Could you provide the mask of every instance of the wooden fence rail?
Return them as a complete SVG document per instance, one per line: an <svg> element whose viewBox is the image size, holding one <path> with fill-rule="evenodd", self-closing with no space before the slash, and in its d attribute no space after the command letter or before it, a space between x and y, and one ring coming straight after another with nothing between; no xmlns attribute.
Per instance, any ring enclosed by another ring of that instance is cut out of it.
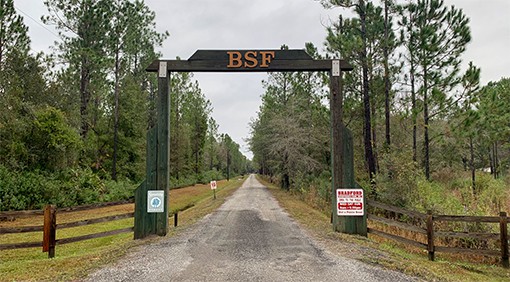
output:
<svg viewBox="0 0 510 282"><path fill-rule="evenodd" d="M125 204L134 203L134 200L126 200L122 201L110 202L84 205L76 206L75 207L59 208L56 211L60 213L65 212L70 212L88 210ZM44 215L44 209L39 210L34 210L12 211L8 211L0 212L0 219L24 218L39 215Z"/></svg>
<svg viewBox="0 0 510 282"><path fill-rule="evenodd" d="M430 211L426 214L408 210L371 200L367 201L369 207L376 208L387 212L404 215L412 222L421 222L422 226L403 222L393 219L382 217L370 211L367 218L373 222L379 223L403 230L421 234L426 236L426 243L421 242L393 234L385 232L372 227L368 229L368 233L426 250L427 250L429 260L434 260L436 252L458 253L501 257L501 265L509 268L508 224L509 218L505 212L501 212L499 216L465 216L443 215L434 215ZM472 239L485 241L490 240L499 240L499 251L488 249L475 249L454 247L438 246L435 245L436 238ZM499 233L465 232L439 230L438 222L486 223L499 223Z"/></svg>
<svg viewBox="0 0 510 282"><path fill-rule="evenodd" d="M57 224L56 216L57 212L62 213L89 210L131 203L133 201L121 201L119 202L113 202L89 205L58 209L52 205L47 205L44 210L21 211L5 212L0 212L0 217L26 218L31 216L44 215L42 226L5 227L0 228L0 235L7 234L33 232L38 232L43 231L43 237L42 241L34 242L27 242L7 244L0 244L0 250L4 250L24 248L42 247L44 252L48 252L48 257L51 258L55 256L55 246L65 244L86 240L110 236L123 233L128 233L133 231L133 227L126 228L91 234L68 238L56 239L56 229L62 229L76 227L130 218L134 217L134 212L108 216L99 218L89 219L66 223Z"/></svg>
<svg viewBox="0 0 510 282"><path fill-rule="evenodd" d="M18 211L0 212L0 218L4 217L15 218L26 218L26 217L43 215L43 225L37 226L7 227L0 227L0 235L5 234L11 234L31 232L39 232L43 231L43 240L36 242L26 242L6 244L0 244L0 250L5 250L25 248L43 247L43 251L48 253L48 257L51 258L55 256L55 246L87 240L115 235L123 233L133 232L133 227L124 228L120 229L85 235L75 237L58 239L56 237L56 230L82 226L130 218L134 217L134 212L83 220L72 222L57 224L56 217L57 212L62 213L98 209L100 208L133 203L133 201L121 201L117 202L113 202L96 204L57 209L53 206L49 205L43 210ZM174 227L178 226L178 212L185 210L193 206L191 205L173 213L168 215L174 218Z"/></svg>

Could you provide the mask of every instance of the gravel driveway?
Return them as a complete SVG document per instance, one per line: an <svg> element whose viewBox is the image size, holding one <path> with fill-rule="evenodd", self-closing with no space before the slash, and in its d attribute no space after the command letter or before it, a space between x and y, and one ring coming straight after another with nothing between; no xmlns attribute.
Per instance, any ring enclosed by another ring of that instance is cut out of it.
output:
<svg viewBox="0 0 510 282"><path fill-rule="evenodd" d="M161 240L155 243L134 248L128 255L116 263L105 267L90 275L87 281L414 281L418 279L396 272L383 269L352 259L336 256L320 248L280 207L264 186L251 175L239 189L215 212L205 217L191 228L177 236Z"/></svg>

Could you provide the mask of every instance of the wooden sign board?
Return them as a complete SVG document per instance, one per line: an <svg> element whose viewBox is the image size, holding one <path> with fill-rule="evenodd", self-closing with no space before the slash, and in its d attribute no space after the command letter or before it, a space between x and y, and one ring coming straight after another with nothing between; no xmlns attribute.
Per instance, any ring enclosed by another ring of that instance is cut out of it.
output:
<svg viewBox="0 0 510 282"><path fill-rule="evenodd" d="M346 71L352 70L352 66L343 60L315 60L304 50L198 50L187 60L155 60L146 70L150 72L161 72L161 62L166 62L167 71L172 72L262 72L287 71L331 71L332 69ZM338 64L333 67L333 63Z"/></svg>
<svg viewBox="0 0 510 282"><path fill-rule="evenodd" d="M147 213L163 213L164 211L164 191L158 190L150 190L146 192L148 193L147 197Z"/></svg>
<svg viewBox="0 0 510 282"><path fill-rule="evenodd" d="M336 193L337 195L337 216L364 216L364 195L362 189L337 189Z"/></svg>

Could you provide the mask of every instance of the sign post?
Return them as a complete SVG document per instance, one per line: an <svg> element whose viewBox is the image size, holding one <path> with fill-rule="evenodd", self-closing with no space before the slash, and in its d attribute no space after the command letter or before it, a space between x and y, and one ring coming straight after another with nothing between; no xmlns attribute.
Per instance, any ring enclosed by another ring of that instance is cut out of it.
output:
<svg viewBox="0 0 510 282"><path fill-rule="evenodd" d="M212 189L213 191L213 199L216 199L216 196L217 182L214 180L210 182L211 191Z"/></svg>
<svg viewBox="0 0 510 282"><path fill-rule="evenodd" d="M342 124L337 124L338 129L331 140L334 144L332 147L332 155L337 156L333 160L332 170L333 178L333 184L332 182L334 196L332 198L332 207L333 205L332 216L333 230L344 233L351 234L355 234L363 236L367 236L367 215L364 211L366 206L364 197L358 198L349 197L347 200L343 192L340 194L341 198L339 196L338 191L358 191L358 196L360 190L364 194L360 186L356 183L354 175L354 165L353 146L352 133ZM341 209L343 210L339 212L339 200ZM355 207L362 210L354 210ZM349 195L354 195L356 194L346 194Z"/></svg>

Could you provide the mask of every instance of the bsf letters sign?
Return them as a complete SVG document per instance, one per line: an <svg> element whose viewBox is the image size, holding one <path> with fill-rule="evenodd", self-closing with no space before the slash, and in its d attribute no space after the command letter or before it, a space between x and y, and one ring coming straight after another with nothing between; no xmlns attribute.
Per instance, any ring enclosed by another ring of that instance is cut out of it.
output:
<svg viewBox="0 0 510 282"><path fill-rule="evenodd" d="M362 189L336 189L337 199L337 212L338 216L364 216L364 197Z"/></svg>
<svg viewBox="0 0 510 282"><path fill-rule="evenodd" d="M248 51L244 52L244 54L239 51L227 51L228 57L228 61L227 68L254 68L258 67L263 68L268 68L270 63L275 57L275 51Z"/></svg>

